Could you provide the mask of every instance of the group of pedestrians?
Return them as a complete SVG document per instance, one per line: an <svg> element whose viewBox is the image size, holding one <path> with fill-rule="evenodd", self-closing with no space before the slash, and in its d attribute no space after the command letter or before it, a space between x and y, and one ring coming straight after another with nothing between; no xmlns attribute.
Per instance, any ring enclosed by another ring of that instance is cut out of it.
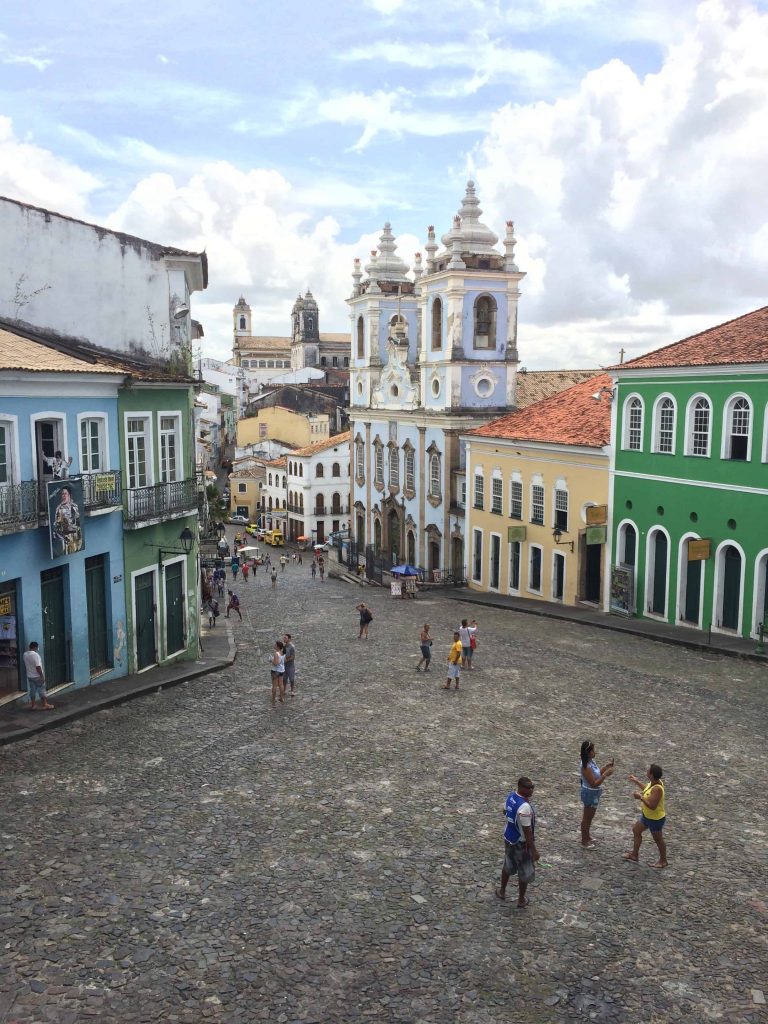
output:
<svg viewBox="0 0 768 1024"><path fill-rule="evenodd" d="M285 633L281 640L275 641L274 649L269 658L271 681L271 705L273 709L279 701L282 705L285 701L286 692L295 697L296 664L295 662L296 650L290 633Z"/></svg>
<svg viewBox="0 0 768 1024"><path fill-rule="evenodd" d="M517 787L507 798L504 810L506 821L504 836L505 851L500 884L494 891L499 900L505 900L507 887L512 876L517 876L518 888L517 909L528 907L527 888L535 879L535 866L540 857L536 844L536 818L532 800L534 785L528 776L520 776ZM622 856L625 861L638 863L644 833L649 831L658 851L658 860L650 865L657 870L668 867L666 844L663 835L666 816L663 770L658 763L650 763L643 780L632 773L628 778L635 788L631 797L639 802L640 816L632 826L633 848ZM580 844L585 849L593 849L597 844L591 833L591 828L603 791L604 782L613 775L615 768L614 760L610 759L601 767L597 764L594 742L585 739L580 748L580 797L582 805L582 817L580 827Z"/></svg>

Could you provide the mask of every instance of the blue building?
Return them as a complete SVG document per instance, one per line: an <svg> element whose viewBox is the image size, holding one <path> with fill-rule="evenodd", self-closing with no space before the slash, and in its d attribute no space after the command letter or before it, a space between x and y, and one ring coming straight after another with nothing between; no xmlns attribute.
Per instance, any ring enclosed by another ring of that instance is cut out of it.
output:
<svg viewBox="0 0 768 1024"><path fill-rule="evenodd" d="M432 571L462 573L465 559L463 533L466 470L460 435L514 408L518 359L517 325L520 273L514 261L515 239L511 222L507 222L503 254L497 248L498 236L480 220L481 213L473 182L469 182L459 211L438 247L434 228L429 227L425 267L417 253L412 273L395 251L395 241L388 223L363 275L358 259L355 263L353 295L348 299L352 324L352 356L350 365L353 531L359 545L369 545L385 559L404 560Z"/></svg>
<svg viewBox="0 0 768 1024"><path fill-rule="evenodd" d="M96 356L79 358L49 344L43 344L11 327L0 328L0 704L16 699L26 687L21 656L29 641L38 641L50 689L65 685L83 686L125 675L128 670L123 551L123 523L118 421L118 390L126 378L126 370Z"/></svg>

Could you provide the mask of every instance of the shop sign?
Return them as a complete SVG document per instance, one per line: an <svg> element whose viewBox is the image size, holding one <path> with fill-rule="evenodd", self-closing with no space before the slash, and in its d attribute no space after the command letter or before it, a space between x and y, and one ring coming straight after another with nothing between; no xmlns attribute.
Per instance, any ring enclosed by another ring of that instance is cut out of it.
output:
<svg viewBox="0 0 768 1024"><path fill-rule="evenodd" d="M526 539L527 526L524 525L520 526L508 526L508 542L524 542Z"/></svg>
<svg viewBox="0 0 768 1024"><path fill-rule="evenodd" d="M114 493L117 487L117 474L114 472L96 473L93 485L96 499L100 498L104 495Z"/></svg>
<svg viewBox="0 0 768 1024"><path fill-rule="evenodd" d="M586 545L601 545L606 543L607 537L607 527L603 525L598 525L594 526L588 526L586 530Z"/></svg>
<svg viewBox="0 0 768 1024"><path fill-rule="evenodd" d="M586 522L587 526L602 526L607 524L607 505L595 505L587 507L586 512Z"/></svg>
<svg viewBox="0 0 768 1024"><path fill-rule="evenodd" d="M711 539L702 539L692 540L688 540L688 561L701 561L710 559L711 549Z"/></svg>
<svg viewBox="0 0 768 1024"><path fill-rule="evenodd" d="M10 595L0 596L0 615L10 615L12 612L12 603Z"/></svg>

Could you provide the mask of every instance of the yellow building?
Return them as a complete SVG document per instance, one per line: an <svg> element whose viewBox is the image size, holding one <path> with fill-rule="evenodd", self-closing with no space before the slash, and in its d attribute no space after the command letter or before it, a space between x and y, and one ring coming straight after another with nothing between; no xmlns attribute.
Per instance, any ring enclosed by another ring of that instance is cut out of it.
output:
<svg viewBox="0 0 768 1024"><path fill-rule="evenodd" d="M229 476L230 494L230 514L247 515L252 522L257 522L261 506L262 491L266 478L265 461L256 459L252 456L234 461L233 469Z"/></svg>
<svg viewBox="0 0 768 1024"><path fill-rule="evenodd" d="M609 489L610 398L611 378L601 374L535 404L482 426L464 436L466 447L467 498L466 523L467 578L471 589L571 604L586 602L600 606L605 565L606 517Z"/></svg>
<svg viewBox="0 0 768 1024"><path fill-rule="evenodd" d="M277 440L302 448L309 445L326 441L331 435L331 418L329 414L307 414L303 412L296 412L281 406L261 408L257 415L237 420L237 448L243 448L249 445L256 445L266 440Z"/></svg>

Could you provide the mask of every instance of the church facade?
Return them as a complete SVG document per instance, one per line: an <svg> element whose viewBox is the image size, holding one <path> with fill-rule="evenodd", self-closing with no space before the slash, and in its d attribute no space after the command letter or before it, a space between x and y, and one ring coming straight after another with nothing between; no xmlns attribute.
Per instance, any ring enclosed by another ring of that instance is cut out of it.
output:
<svg viewBox="0 0 768 1024"><path fill-rule="evenodd" d="M507 222L503 254L497 249L498 237L479 219L482 213L473 183L469 181L459 213L438 247L434 227L428 230L425 265L417 252L412 273L398 254L390 225L385 223L379 244L362 272L359 260L355 260L350 308L352 343L350 366L350 415L352 462L352 523L356 541L395 561L406 561L433 571L464 573L464 497L462 483L466 474L460 435L508 411L515 403L519 282L524 276L514 262L515 237L512 222Z"/></svg>

